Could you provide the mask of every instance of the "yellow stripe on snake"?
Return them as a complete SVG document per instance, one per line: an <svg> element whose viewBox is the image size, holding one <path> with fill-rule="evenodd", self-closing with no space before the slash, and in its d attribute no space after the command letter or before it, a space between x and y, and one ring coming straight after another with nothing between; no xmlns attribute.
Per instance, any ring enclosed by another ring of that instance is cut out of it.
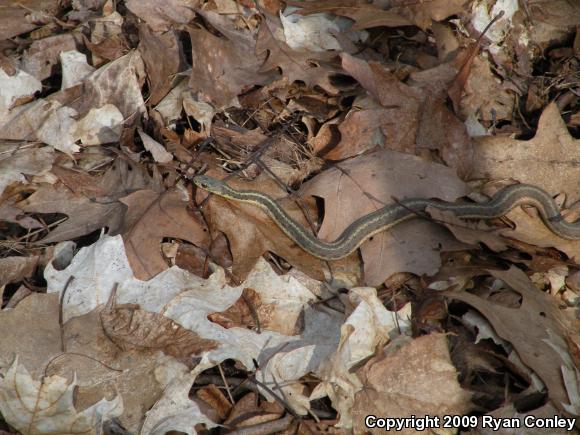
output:
<svg viewBox="0 0 580 435"><path fill-rule="evenodd" d="M253 190L235 190L222 181L205 175L200 175L193 178L194 184L200 188L224 198L234 201L252 204L263 209L284 233L304 250L318 258L326 260L335 260L345 257L354 251L366 240L375 234L386 230L406 220L420 216L428 206L444 211L451 211L461 219L489 219L503 216L515 207L522 205L532 205L537 209L545 225L555 234L565 239L574 240L580 239L580 222L571 223L564 221L558 207L548 193L537 187L525 184L510 185L499 192L488 202L481 204L462 204L448 203L422 198L405 199L397 203L388 205L356 220L347 227L338 238L330 242L323 241L315 237L293 219L268 195Z"/></svg>

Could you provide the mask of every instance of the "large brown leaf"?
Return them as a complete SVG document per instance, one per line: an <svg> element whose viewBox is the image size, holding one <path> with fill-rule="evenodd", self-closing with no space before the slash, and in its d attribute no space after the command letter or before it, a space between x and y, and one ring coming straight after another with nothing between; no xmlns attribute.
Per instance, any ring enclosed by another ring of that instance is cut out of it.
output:
<svg viewBox="0 0 580 435"><path fill-rule="evenodd" d="M151 190L140 190L129 195L121 200L128 208L127 217L124 224L123 235L127 256L136 277L143 280L147 280L168 268L167 261L162 257L161 244L164 237L186 240L202 248L207 249L209 242L208 232L206 227L187 213L187 201L178 190L167 191L161 194Z"/></svg>

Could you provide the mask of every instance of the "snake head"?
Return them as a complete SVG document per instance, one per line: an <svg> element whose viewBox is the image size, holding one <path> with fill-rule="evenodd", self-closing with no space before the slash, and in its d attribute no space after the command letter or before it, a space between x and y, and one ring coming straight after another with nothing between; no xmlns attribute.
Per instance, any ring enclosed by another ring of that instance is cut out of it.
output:
<svg viewBox="0 0 580 435"><path fill-rule="evenodd" d="M225 189L225 184L220 180L210 177L206 175L198 175L193 178L193 183L200 188L212 193L219 194L223 193Z"/></svg>

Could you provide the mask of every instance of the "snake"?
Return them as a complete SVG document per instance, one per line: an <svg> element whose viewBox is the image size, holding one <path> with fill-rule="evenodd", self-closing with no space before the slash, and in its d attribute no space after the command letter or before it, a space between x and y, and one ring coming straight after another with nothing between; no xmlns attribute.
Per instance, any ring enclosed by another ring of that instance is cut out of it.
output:
<svg viewBox="0 0 580 435"><path fill-rule="evenodd" d="M527 184L516 184L505 187L485 203L453 203L421 198L411 198L387 205L355 220L333 241L324 241L319 239L288 215L286 211L270 196L254 190L236 190L223 181L206 175L198 175L193 178L193 182L197 187L231 201L251 204L262 209L289 238L305 251L322 260L337 260L347 256L359 248L361 244L374 235L410 219L423 215L426 208L431 207L439 210L452 212L461 219L490 219L503 216L516 207L523 205L531 205L537 209L542 220L549 230L563 239L572 240L580 240L580 220L576 223L566 222L560 213L559 208L550 195L541 188Z"/></svg>

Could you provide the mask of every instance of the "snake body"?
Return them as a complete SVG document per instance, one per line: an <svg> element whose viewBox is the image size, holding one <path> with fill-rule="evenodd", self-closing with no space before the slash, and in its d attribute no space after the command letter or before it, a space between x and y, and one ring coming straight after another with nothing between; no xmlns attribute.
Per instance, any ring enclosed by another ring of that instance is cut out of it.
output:
<svg viewBox="0 0 580 435"><path fill-rule="evenodd" d="M205 175L200 175L193 178L194 184L207 191L230 200L252 204L261 208L269 215L283 232L304 250L318 258L326 260L336 260L347 256L359 247L362 243L375 234L386 230L404 221L421 215L428 206L444 211L451 211L458 217L464 219L489 219L502 216L519 205L532 205L537 209L545 225L555 234L565 239L574 240L580 239L580 222L572 223L564 221L558 207L549 194L540 188L525 184L511 185L498 192L489 202L482 204L457 204L419 198L405 199L397 203L388 205L359 218L350 224L334 241L328 242L318 239L293 219L268 195L253 190L235 190L222 181Z"/></svg>

